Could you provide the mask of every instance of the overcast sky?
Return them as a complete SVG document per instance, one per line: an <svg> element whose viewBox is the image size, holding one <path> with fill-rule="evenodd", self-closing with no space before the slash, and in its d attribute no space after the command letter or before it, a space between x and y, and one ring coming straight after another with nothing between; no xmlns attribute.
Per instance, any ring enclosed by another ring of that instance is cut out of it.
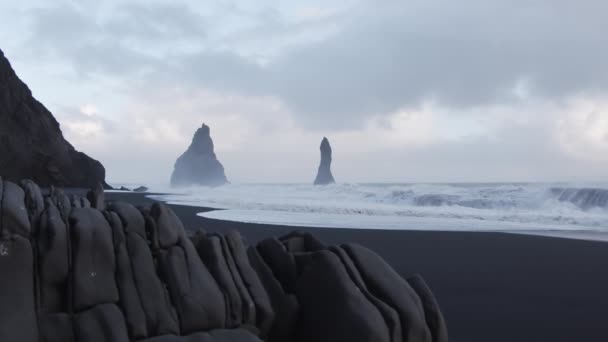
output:
<svg viewBox="0 0 608 342"><path fill-rule="evenodd" d="M176 158L187 148L196 129L204 122L210 125L218 156L232 182L312 182L316 173L321 138L327 135L334 149L333 171L338 182L578 181L608 181L608 0L441 0L297 1L261 0L239 1L104 1L80 0L76 1L7 1L0 3L0 47L37 98L56 116L67 139L78 149L103 162L110 182L168 182Z"/></svg>

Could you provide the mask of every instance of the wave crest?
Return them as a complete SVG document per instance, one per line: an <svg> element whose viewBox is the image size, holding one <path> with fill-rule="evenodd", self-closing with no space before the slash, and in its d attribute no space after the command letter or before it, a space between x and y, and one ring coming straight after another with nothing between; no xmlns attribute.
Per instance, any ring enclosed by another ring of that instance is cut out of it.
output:
<svg viewBox="0 0 608 342"><path fill-rule="evenodd" d="M552 188L551 190L552 194L556 197L559 202L567 202L573 204L579 208L585 210L596 208L608 209L608 189L594 188Z"/></svg>
<svg viewBox="0 0 608 342"><path fill-rule="evenodd" d="M550 227L545 229L608 229L608 185L579 187L544 184L338 184L320 187L301 184L231 184L216 188L191 188L186 193L156 196L156 198L174 203L240 211L245 216L244 212L249 212L259 222L264 222L266 216L281 217L285 224L296 224L298 220L305 220L307 225L326 226L347 225L371 225L382 226L391 221L391 227L398 227L401 221L405 226L414 219L416 225L430 225L457 226L463 229L467 227L473 230L485 227L525 226L529 228Z"/></svg>

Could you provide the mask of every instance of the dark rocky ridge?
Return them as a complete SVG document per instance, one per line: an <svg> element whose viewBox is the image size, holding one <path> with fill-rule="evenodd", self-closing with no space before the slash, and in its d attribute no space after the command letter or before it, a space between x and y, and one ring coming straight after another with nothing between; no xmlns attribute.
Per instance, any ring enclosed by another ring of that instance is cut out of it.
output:
<svg viewBox="0 0 608 342"><path fill-rule="evenodd" d="M52 185L70 187L94 187L101 182L105 188L109 187L105 182L105 170L101 163L78 151L68 142L63 137L59 124L50 112L39 102L35 99L26 84L20 80L0 49L0 174L4 179L16 181L23 178L29 178L44 186Z"/></svg>
<svg viewBox="0 0 608 342"><path fill-rule="evenodd" d="M44 192L32 181L23 181L19 184L0 180L0 337L0 341L125 342L131 341L150 342L294 342L299 341L402 342L448 342L447 329L435 298L420 276L402 278L379 255L355 243L329 247L310 234L295 232L279 238L270 238L250 246L234 231L225 235L201 232L189 237L177 215L163 203L153 203L137 208L127 203L104 201L103 189L98 187L87 194L91 201L74 195L70 198L57 187Z"/></svg>
<svg viewBox="0 0 608 342"><path fill-rule="evenodd" d="M321 143L320 147L321 159L314 185L324 185L336 183L331 171L332 153L332 149L328 140L325 136Z"/></svg>
<svg viewBox="0 0 608 342"><path fill-rule="evenodd" d="M202 127L197 130L188 149L177 159L171 179L171 186L178 186L199 185L210 186L217 186L222 185L228 182L224 172L224 168L217 158L214 149L214 145L210 135L210 127L203 123Z"/></svg>

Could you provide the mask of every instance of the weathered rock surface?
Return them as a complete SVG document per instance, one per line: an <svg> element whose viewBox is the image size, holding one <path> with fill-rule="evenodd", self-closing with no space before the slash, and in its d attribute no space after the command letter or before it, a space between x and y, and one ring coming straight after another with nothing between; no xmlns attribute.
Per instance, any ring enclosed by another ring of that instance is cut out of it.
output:
<svg viewBox="0 0 608 342"><path fill-rule="evenodd" d="M332 149L328 140L325 136L321 143L320 147L321 159L314 185L324 185L336 183L331 171L332 153Z"/></svg>
<svg viewBox="0 0 608 342"><path fill-rule="evenodd" d="M4 179L16 182L23 178L28 178L44 186L53 185L71 187L93 187L100 182L105 188L109 187L105 182L105 170L101 163L78 151L68 142L63 137L59 124L48 110L32 96L30 89L18 77L1 50L0 53L0 174Z"/></svg>
<svg viewBox="0 0 608 342"><path fill-rule="evenodd" d="M298 341L405 342L448 342L447 329L435 297L419 275L404 280L374 252L357 245L326 246L312 235L295 232L279 238L271 238L249 247L236 231L225 235L201 232L189 238L180 220L170 208L160 202L139 209L127 203L104 202L98 188L90 193L92 207L75 195L70 202L60 189L53 189L45 196L32 181L23 181L18 184L0 180L0 304L0 341L38 342L43 341L81 342L128 341L159 342L294 342Z"/></svg>
<svg viewBox="0 0 608 342"><path fill-rule="evenodd" d="M228 182L224 172L224 168L217 158L214 149L214 145L210 135L210 128L205 123L196 132L188 149L177 159L171 179L171 186L178 186L199 185L208 186L217 186L222 185Z"/></svg>

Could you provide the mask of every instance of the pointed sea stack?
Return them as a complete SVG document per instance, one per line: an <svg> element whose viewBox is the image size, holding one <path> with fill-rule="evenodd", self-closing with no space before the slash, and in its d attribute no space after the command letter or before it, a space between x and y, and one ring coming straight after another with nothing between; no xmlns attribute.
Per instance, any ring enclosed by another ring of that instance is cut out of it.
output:
<svg viewBox="0 0 608 342"><path fill-rule="evenodd" d="M196 131L191 144L185 152L177 159L173 173L171 177L171 186L178 186L201 185L208 186L218 186L227 183L227 179L225 175L223 166L218 160L214 151L214 145L210 135L210 128L205 123Z"/></svg>
<svg viewBox="0 0 608 342"><path fill-rule="evenodd" d="M317 176L314 182L314 185L324 185L336 183L331 172L332 150L328 140L325 136L321 143L320 147L321 159L319 167Z"/></svg>
<svg viewBox="0 0 608 342"><path fill-rule="evenodd" d="M78 151L68 142L64 139L59 124L50 112L39 102L35 99L26 84L20 80L0 49L0 175L3 179L15 182L21 179L30 179L43 186L83 187L88 188L94 187L101 183L104 188L110 187L105 183L105 170L101 163Z"/></svg>

